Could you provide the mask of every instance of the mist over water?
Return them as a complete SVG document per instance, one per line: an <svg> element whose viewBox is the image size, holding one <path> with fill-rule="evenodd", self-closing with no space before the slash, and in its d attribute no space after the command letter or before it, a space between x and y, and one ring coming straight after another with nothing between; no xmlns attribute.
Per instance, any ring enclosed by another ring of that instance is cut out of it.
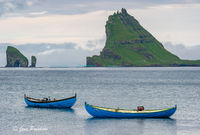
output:
<svg viewBox="0 0 200 135"><path fill-rule="evenodd" d="M200 74L200 68L196 67L150 67L146 68L37 68L33 69L27 68L0 68L0 120L0 134L6 134L10 135L15 134L42 134L47 135L52 134L66 134L91 135L95 134L100 135L105 134L114 135L118 134L159 135L163 134L168 135L199 135L200 133ZM147 109L169 108L177 104L178 107L176 113L169 119L99 119L93 118L85 111L84 104L85 101L90 104L108 107L131 109L136 109L137 106L142 105ZM27 107L24 101L23 95L26 93L29 96L38 98L49 97L58 99L72 96L77 92L77 103L70 109L55 109L35 108Z"/></svg>

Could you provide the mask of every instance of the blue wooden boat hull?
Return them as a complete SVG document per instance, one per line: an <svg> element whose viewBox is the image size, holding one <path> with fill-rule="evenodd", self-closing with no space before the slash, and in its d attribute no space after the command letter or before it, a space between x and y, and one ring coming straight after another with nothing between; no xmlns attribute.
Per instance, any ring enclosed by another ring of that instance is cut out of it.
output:
<svg viewBox="0 0 200 135"><path fill-rule="evenodd" d="M85 108L90 115L94 117L107 118L139 118L167 118L174 114L176 110L177 106L176 106L172 108L164 109L144 111L128 110L120 109L116 111L116 109L100 107L96 106L90 105L85 102Z"/></svg>
<svg viewBox="0 0 200 135"><path fill-rule="evenodd" d="M73 106L75 104L76 100L76 96L73 97L61 100L49 102L43 102L37 103L39 102L33 102L27 98L25 96L24 98L27 105L33 107L49 108L69 108Z"/></svg>

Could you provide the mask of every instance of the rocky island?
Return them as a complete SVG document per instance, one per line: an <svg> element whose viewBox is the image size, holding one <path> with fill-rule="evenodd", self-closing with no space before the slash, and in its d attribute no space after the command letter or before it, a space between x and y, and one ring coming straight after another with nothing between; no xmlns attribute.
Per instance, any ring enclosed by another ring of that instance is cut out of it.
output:
<svg viewBox="0 0 200 135"><path fill-rule="evenodd" d="M99 56L97 55L91 57L87 57L87 66L102 67L107 67L114 66L118 67L147 66L200 66L200 60L183 60L166 50L163 46L153 35L143 28L137 20L132 16L127 13L126 9L122 8L121 12L114 13L113 15L109 16L108 20L105 27L106 29L106 41L105 46L101 52Z"/></svg>
<svg viewBox="0 0 200 135"><path fill-rule="evenodd" d="M17 49L15 47L9 46L8 46L6 51L7 63L6 67L28 67L28 63L29 63L27 58ZM37 57L33 56L31 58L31 63L30 67L36 67L36 58Z"/></svg>
<svg viewBox="0 0 200 135"><path fill-rule="evenodd" d="M36 67L36 60L37 60L35 56L32 56L31 59L31 63L30 67Z"/></svg>
<svg viewBox="0 0 200 135"><path fill-rule="evenodd" d="M9 46L8 46L6 51L7 63L6 67L28 67L28 60L20 51L13 47Z"/></svg>

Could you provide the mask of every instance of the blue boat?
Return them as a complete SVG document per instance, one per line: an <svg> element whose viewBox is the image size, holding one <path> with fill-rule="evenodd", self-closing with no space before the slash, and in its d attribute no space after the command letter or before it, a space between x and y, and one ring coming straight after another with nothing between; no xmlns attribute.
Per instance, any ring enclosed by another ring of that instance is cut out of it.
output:
<svg viewBox="0 0 200 135"><path fill-rule="evenodd" d="M174 114L176 110L177 106L171 108L165 109L148 110L144 110L144 108L140 109L133 110L129 110L116 108L108 108L102 107L91 105L90 105L85 102L85 108L90 115L94 117L107 118L167 118Z"/></svg>
<svg viewBox="0 0 200 135"><path fill-rule="evenodd" d="M76 93L75 96L74 96L67 98L56 100L55 97L52 101L50 98L37 99L29 97L28 98L25 94L24 97L25 101L28 106L34 107L49 108L69 108L73 106L75 104L76 100Z"/></svg>

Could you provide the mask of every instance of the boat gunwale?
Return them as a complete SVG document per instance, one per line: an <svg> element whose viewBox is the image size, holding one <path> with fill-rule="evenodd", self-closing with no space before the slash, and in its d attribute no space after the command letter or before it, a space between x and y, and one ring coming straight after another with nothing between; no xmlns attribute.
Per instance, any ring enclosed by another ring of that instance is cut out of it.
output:
<svg viewBox="0 0 200 135"><path fill-rule="evenodd" d="M161 112L169 110L176 109L177 107L177 105L175 105L175 107L168 108L164 109L160 109L146 110L141 111L133 110L125 109L121 109L115 108L117 109L113 108L109 108L97 106L92 105L88 104L85 102L85 105L87 105L95 109L97 109L110 112L123 113L133 113L137 114L148 113L152 113Z"/></svg>
<svg viewBox="0 0 200 135"><path fill-rule="evenodd" d="M25 96L27 95L25 94L24 93L24 98L30 102L37 103L49 103L58 102L71 99L76 98L77 95L75 93L75 96L70 97L56 100L52 100L42 101L41 99L37 99ZM32 100L31 101L31 99L32 99Z"/></svg>

